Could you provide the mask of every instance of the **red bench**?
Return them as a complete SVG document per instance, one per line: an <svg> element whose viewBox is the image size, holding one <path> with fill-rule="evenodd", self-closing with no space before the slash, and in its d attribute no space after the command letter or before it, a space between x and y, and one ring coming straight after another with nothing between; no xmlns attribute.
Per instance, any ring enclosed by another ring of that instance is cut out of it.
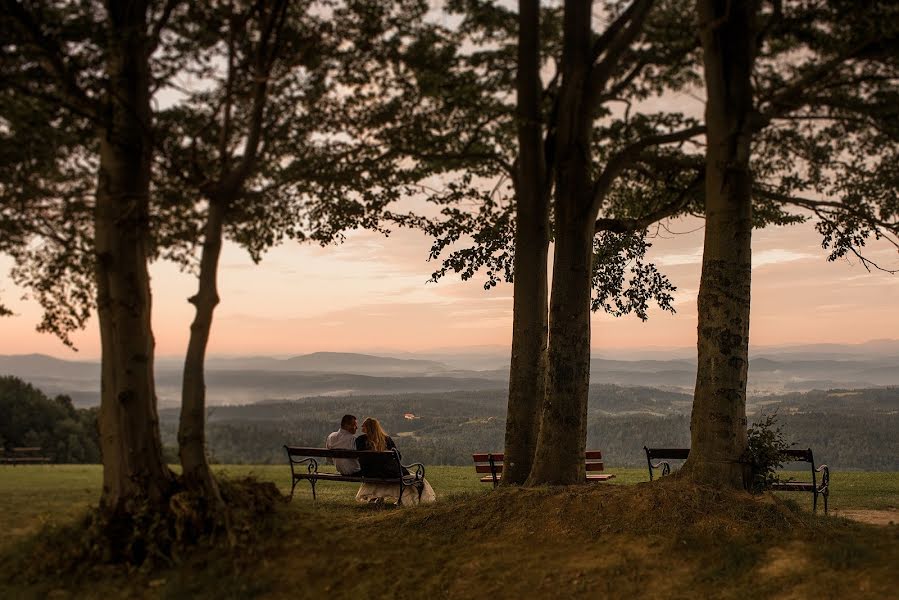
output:
<svg viewBox="0 0 899 600"><path fill-rule="evenodd" d="M493 483L494 488L499 484L503 468L504 453L476 453L472 455L476 472L480 474L484 473L488 474L480 478L481 483ZM604 470L601 451L597 450L587 450L585 454L586 483L606 481L614 477L614 474L605 474L597 473Z"/></svg>

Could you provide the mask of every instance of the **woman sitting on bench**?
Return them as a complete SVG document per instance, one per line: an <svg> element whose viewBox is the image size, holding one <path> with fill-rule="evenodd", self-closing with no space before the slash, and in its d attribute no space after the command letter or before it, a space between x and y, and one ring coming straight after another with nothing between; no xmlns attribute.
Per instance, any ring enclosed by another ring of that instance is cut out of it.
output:
<svg viewBox="0 0 899 600"><path fill-rule="evenodd" d="M362 424L363 434L355 439L356 450L382 452L392 450L399 452L393 440L384 430L377 419L370 417L364 420ZM388 499L397 501L397 486L388 484L363 483L356 495L356 501L364 503L380 503ZM363 455L359 460L362 477L385 478L395 477L394 473L383 472L383 464L366 460ZM421 495L420 503L429 503L436 501L436 495L428 482L424 479L424 489ZM403 498L403 504L419 502L418 494L410 488L403 488L410 490ZM409 475L408 469L403 468L403 476Z"/></svg>

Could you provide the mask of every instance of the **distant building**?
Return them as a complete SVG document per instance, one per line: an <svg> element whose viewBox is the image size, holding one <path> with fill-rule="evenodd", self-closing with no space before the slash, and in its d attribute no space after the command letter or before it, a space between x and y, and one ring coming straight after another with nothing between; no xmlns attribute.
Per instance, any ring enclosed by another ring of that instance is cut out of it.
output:
<svg viewBox="0 0 899 600"><path fill-rule="evenodd" d="M410 412L406 412L408 413L404 413L404 419L409 420L414 420L420 418Z"/></svg>

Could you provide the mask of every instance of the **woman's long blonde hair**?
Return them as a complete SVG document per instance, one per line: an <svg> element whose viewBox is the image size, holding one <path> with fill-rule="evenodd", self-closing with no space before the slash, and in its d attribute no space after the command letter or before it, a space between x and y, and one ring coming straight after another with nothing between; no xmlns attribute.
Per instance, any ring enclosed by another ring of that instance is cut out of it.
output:
<svg viewBox="0 0 899 600"><path fill-rule="evenodd" d="M387 450L387 434L381 426L377 419L369 417L364 420L362 424L362 431L367 434L368 444L372 450L382 452Z"/></svg>

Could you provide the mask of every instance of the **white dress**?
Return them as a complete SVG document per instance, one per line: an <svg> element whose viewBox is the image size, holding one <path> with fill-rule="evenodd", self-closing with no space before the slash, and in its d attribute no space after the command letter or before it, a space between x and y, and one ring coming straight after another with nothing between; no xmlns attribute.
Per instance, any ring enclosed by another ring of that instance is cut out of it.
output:
<svg viewBox="0 0 899 600"><path fill-rule="evenodd" d="M397 503L399 492L399 485L393 484L386 484L364 483L357 492L356 497L356 501L362 503L367 503L379 500L386 502L392 502ZM436 501L436 495L428 480L423 480L424 485L420 499L419 498L418 491L415 486L404 486L402 494L402 505L406 506L432 503Z"/></svg>

